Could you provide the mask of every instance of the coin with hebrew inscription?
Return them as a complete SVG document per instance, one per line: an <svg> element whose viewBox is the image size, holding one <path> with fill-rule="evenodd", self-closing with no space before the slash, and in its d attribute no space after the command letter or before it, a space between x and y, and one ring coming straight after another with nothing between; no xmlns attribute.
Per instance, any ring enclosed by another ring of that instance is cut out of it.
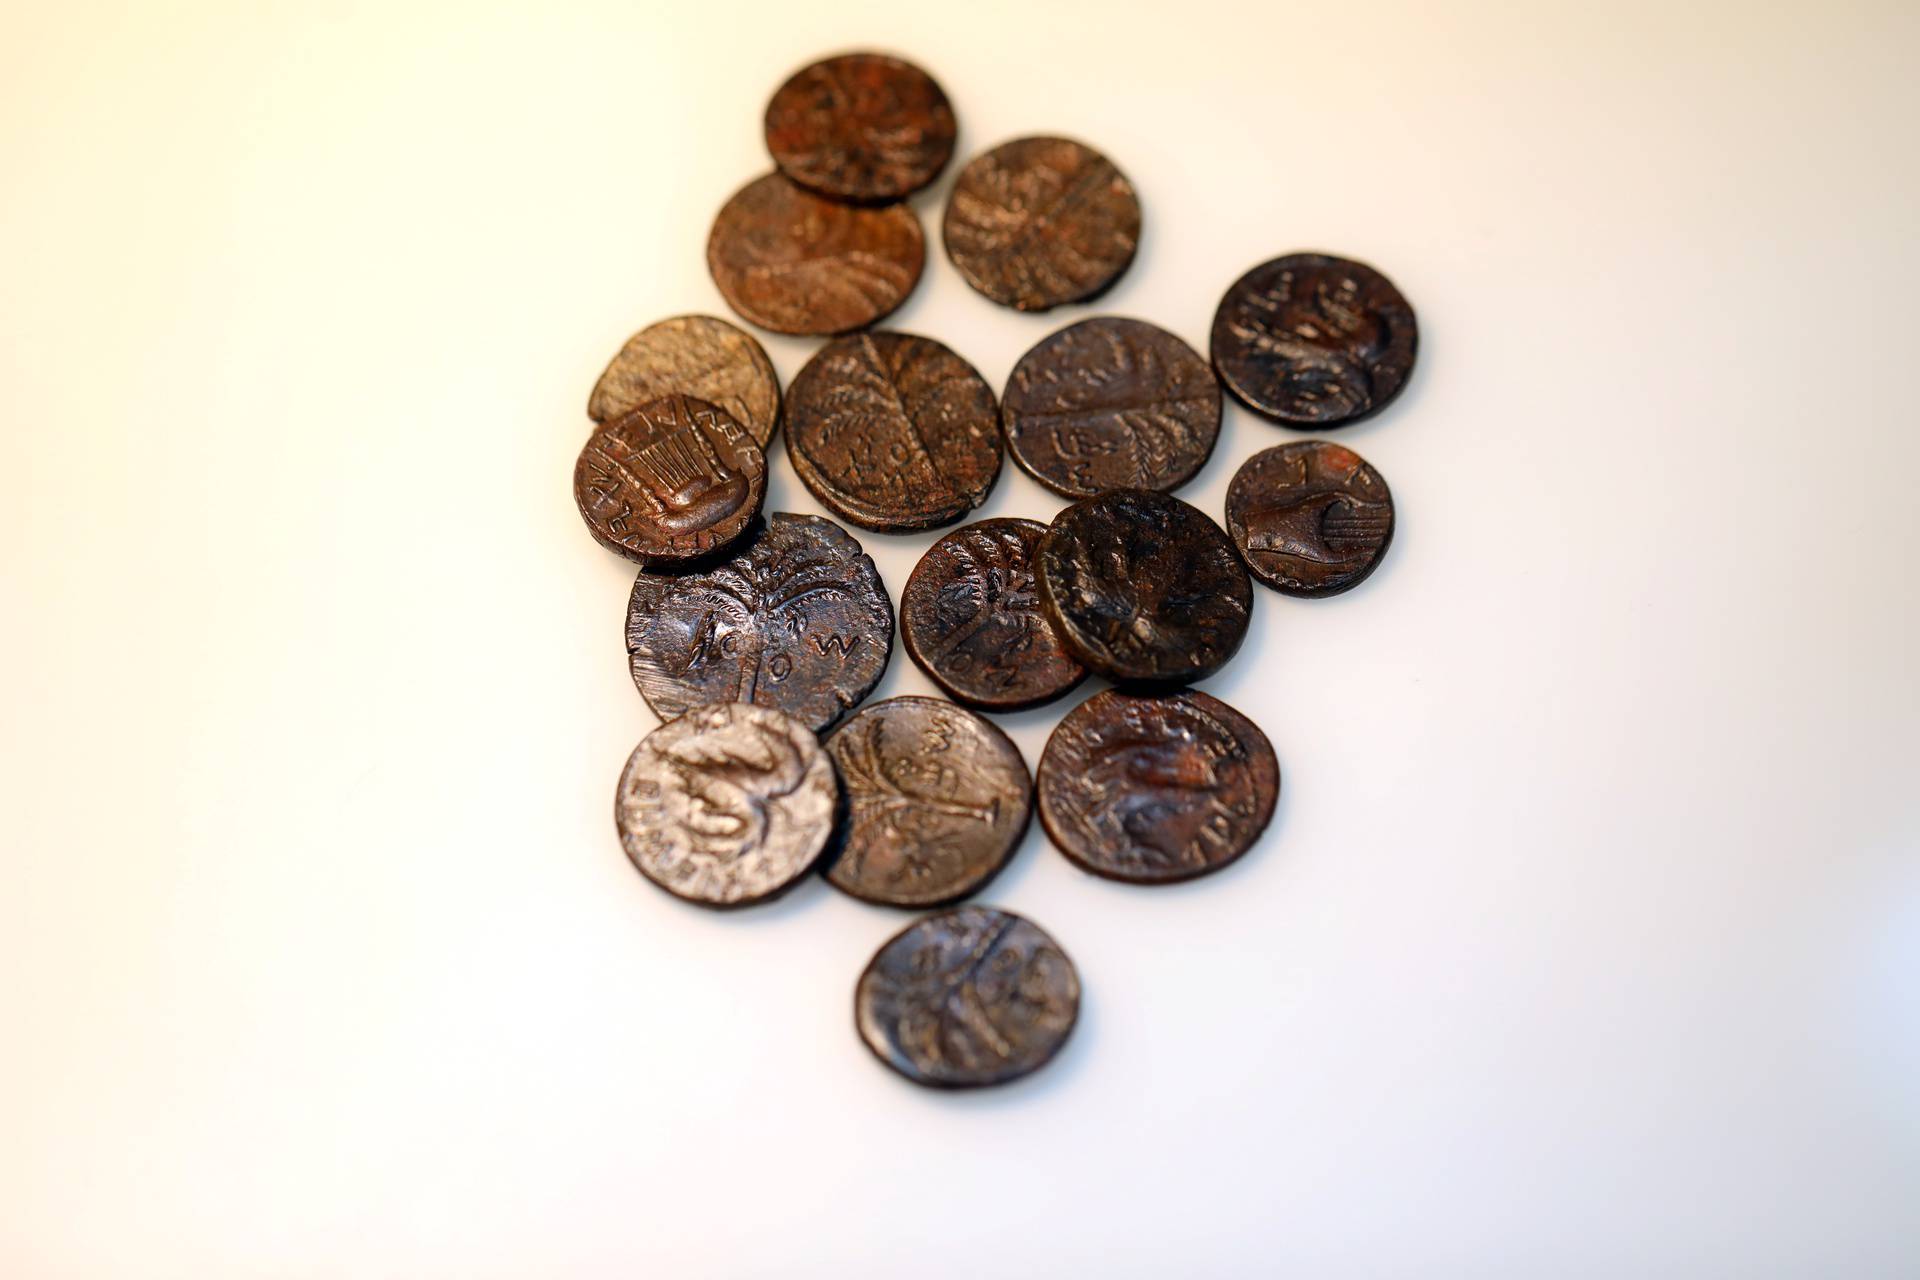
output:
<svg viewBox="0 0 1920 1280"><path fill-rule="evenodd" d="M615 419L649 402L677 392L717 405L745 427L764 451L777 427L781 393L775 370L761 345L742 329L712 316L686 315L660 321L632 336L616 355L594 387L588 406L589 417L598 423Z"/></svg>
<svg viewBox="0 0 1920 1280"><path fill-rule="evenodd" d="M722 549L750 526L760 509L765 493L765 460L750 434L726 411L704 400L674 393L643 405L596 429L580 453L574 473L575 501L592 535L606 548L647 567L683 564Z"/></svg>
<svg viewBox="0 0 1920 1280"><path fill-rule="evenodd" d="M888 55L862 52L831 57L803 68L787 80L771 98L764 120L767 146L782 173L801 185L833 199L866 202L899 199L929 184L951 157L958 128L946 93L925 71L905 60Z"/></svg>
<svg viewBox="0 0 1920 1280"><path fill-rule="evenodd" d="M1253 456L1238 470L1229 487L1226 504L1227 530L1250 569L1261 581L1285 594L1306 597L1327 597L1352 588L1371 574L1386 551L1394 529L1394 504L1385 481L1375 469L1352 450L1323 440L1278 445Z"/></svg>

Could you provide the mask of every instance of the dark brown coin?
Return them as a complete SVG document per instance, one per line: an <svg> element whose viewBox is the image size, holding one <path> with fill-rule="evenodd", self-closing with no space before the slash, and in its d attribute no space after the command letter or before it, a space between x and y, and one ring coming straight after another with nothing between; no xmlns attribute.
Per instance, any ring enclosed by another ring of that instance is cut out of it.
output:
<svg viewBox="0 0 1920 1280"><path fill-rule="evenodd" d="M1253 456L1238 470L1229 487L1226 506L1228 532L1255 577L1288 595L1311 597L1336 595L1358 584L1375 569L1392 538L1395 511L1389 489L1379 473L1352 450L1324 441L1307 441L1273 447Z"/></svg>
<svg viewBox="0 0 1920 1280"><path fill-rule="evenodd" d="M1217 437L1222 407L1220 388L1208 363L1176 336L1140 320L1098 316L1067 327L1042 340L1022 357L1009 379L1000 411L1009 449L1017 463L1048 488L1070 497L1089 497L1109 489L1128 487L1169 491L1188 481L1208 459Z"/></svg>
<svg viewBox="0 0 1920 1280"><path fill-rule="evenodd" d="M919 1085L953 1088L1002 1084L1029 1074L1049 1062L1063 1046L1077 1020L1080 992L1075 966L1049 935L1022 917L990 907L964 906L926 917L900 932L880 949L861 976L855 994L855 1024L864 1042L884 1064Z"/></svg>
<svg viewBox="0 0 1920 1280"><path fill-rule="evenodd" d="M766 144L780 170L793 181L831 198L856 201L896 200L929 184L951 158L957 125L946 95L927 73L907 60L875 53L853 53L822 60L800 70L782 85L770 101L765 118Z"/></svg>
<svg viewBox="0 0 1920 1280"><path fill-rule="evenodd" d="M1270 823L1279 788L1279 766L1267 737L1250 720L1218 700L1192 689L1165 696L1137 696L1110 690L1095 695L1066 716L1050 736L1037 774L1041 821L1051 840L1079 867L1105 877L1140 884L1172 883L1214 871L1240 857Z"/></svg>
<svg viewBox="0 0 1920 1280"><path fill-rule="evenodd" d="M837 888L864 901L903 907L930 907L952 902L978 891L1007 863L1026 829L1031 811L1031 781L1024 760L1006 734L976 714L942 699L897 696L864 708L833 733L825 745L840 780L846 812L826 878Z"/></svg>
<svg viewBox="0 0 1920 1280"><path fill-rule="evenodd" d="M1077 142L1053 136L1015 139L975 158L961 171L946 209L942 233L949 257L971 287L997 303L1025 311L1039 311L1093 297L1114 283L1135 256L1141 225L1141 208L1131 183L1103 154Z"/></svg>
<svg viewBox="0 0 1920 1280"><path fill-rule="evenodd" d="M653 730L633 752L619 780L615 816L622 843L632 862L648 879L678 897L712 907L741 907L775 896L807 874L824 850L832 832L838 787L828 759L810 729L775 710L742 704L717 704L696 709Z"/></svg>
<svg viewBox="0 0 1920 1280"><path fill-rule="evenodd" d="M1067 692L1085 678L1086 670L1067 651L1039 603L1034 561L1047 525L1025 519L991 519L967 525L940 538L917 563L901 597L901 629L909 655L931 678L956 700L989 709L1008 710L1044 702Z"/></svg>
<svg viewBox="0 0 1920 1280"><path fill-rule="evenodd" d="M632 677L650 707L665 719L710 702L742 702L774 707L817 732L829 728L873 690L888 664L894 627L892 607L873 562L846 531L823 517L775 513L726 561L694 573L637 575L630 600L625 633Z"/></svg>
<svg viewBox="0 0 1920 1280"><path fill-rule="evenodd" d="M1246 635L1252 604L1251 582L1228 537L1205 514L1177 499L1150 490L1115 490L1074 504L1058 515L1040 545L1038 563L1042 602L1069 652L1088 668L1122 684L1176 684L1205 678L1232 657Z"/></svg>
<svg viewBox="0 0 1920 1280"><path fill-rule="evenodd" d="M788 449L801 480L825 506L858 525L888 533L926 529L955 521L985 500L1001 465L1002 441L992 390L971 365L940 342L909 334L884 331L843 337L822 348L797 375L790 387L787 414Z"/></svg>
<svg viewBox="0 0 1920 1280"><path fill-rule="evenodd" d="M765 492L765 460L751 436L729 413L706 401L672 394L642 406L595 430L579 456L574 477L575 500L593 536L605 547L644 566L683 564L722 548L746 530L759 511Z"/></svg>
<svg viewBox="0 0 1920 1280"><path fill-rule="evenodd" d="M690 314L661 321L632 336L597 381L589 402L588 415L597 422L607 422L661 397L677 393L692 396L721 407L749 431L763 451L770 442L779 418L780 390L776 372L761 345L749 334L722 319Z"/></svg>
<svg viewBox="0 0 1920 1280"><path fill-rule="evenodd" d="M1372 415L1398 395L1410 375L1417 348L1417 326L1412 308L1387 277L1365 264L1323 254L1294 254L1269 261L1250 270L1229 288L1216 311L1211 332L1212 363L1228 390L1255 412L1288 426L1328 428Z"/></svg>

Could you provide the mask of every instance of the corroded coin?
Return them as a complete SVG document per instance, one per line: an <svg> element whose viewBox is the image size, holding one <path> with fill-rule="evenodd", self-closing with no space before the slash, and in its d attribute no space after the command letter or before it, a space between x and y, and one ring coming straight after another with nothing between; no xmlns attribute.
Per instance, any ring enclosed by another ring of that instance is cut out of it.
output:
<svg viewBox="0 0 1920 1280"><path fill-rule="evenodd" d="M1009 450L1018 464L1048 488L1070 497L1089 497L1109 489L1127 487L1169 491L1188 481L1204 465L1214 446L1221 420L1221 391L1210 366L1180 338L1146 322L1118 317L1096 317L1071 325L1042 340L1020 359L1009 379L1000 409Z"/></svg>
<svg viewBox="0 0 1920 1280"><path fill-rule="evenodd" d="M765 457L746 430L726 411L706 401L675 394L655 400L597 428L579 454L574 476L575 501L592 534L603 546L644 566L682 564L720 549L746 530L759 511L765 492Z"/></svg>
<svg viewBox="0 0 1920 1280"><path fill-rule="evenodd" d="M638 871L677 897L713 907L743 906L773 897L799 880L817 861L832 834L838 788L830 762L808 727L768 707L721 703L699 708L654 729L632 753L618 783L615 817L622 844Z"/></svg>
<svg viewBox="0 0 1920 1280"><path fill-rule="evenodd" d="M1141 208L1131 183L1104 155L1080 143L1058 137L1029 137L1008 142L973 159L960 173L945 211L943 237L949 258L972 287L995 302L1026 312L1089 299L1109 287L1134 259L1141 227Z"/></svg>
<svg viewBox="0 0 1920 1280"><path fill-rule="evenodd" d="M1328 428L1357 420L1378 411L1400 393L1412 370L1417 348L1417 326L1412 308L1388 278L1366 264L1323 254L1295 254L1269 261L1248 271L1227 290L1215 314L1211 332L1211 354L1215 368L1228 390L1255 412L1288 426Z"/></svg>
<svg viewBox="0 0 1920 1280"><path fill-rule="evenodd" d="M777 513L749 534L730 559L697 572L668 575L641 571L631 593L625 635L632 678L650 707L664 719L709 702L744 702L776 708L818 732L829 728L873 690L888 664L894 627L892 606L873 562L846 531L823 517Z"/></svg>
<svg viewBox="0 0 1920 1280"><path fill-rule="evenodd" d="M1185 880L1219 869L1241 856L1269 824L1280 788L1278 764L1268 739L1249 719L1215 698L1192 689L1165 696L1137 696L1110 690L1095 695L1066 716L1050 736L1037 773L1041 821L1051 840L1076 864L1095 874L1132 883L1155 884Z"/></svg>
<svg viewBox="0 0 1920 1280"><path fill-rule="evenodd" d="M1001 518L972 523L945 535L925 553L910 576L901 597L901 630L908 654L937 684L959 702L1004 711L1032 705L1060 696L1083 680L1087 672L1066 650L1039 602L1033 559L1048 526L1032 520Z"/></svg>
<svg viewBox="0 0 1920 1280"><path fill-rule="evenodd" d="M1018 915L988 907L964 906L921 919L895 936L878 951L859 980L855 995L855 1024L864 1042L883 1063L919 1085L948 1088L1003 1084L1033 1072L1050 1061L1064 1045L1077 1019L1080 991L1074 964L1047 933Z"/></svg>
<svg viewBox="0 0 1920 1280"><path fill-rule="evenodd" d="M929 184L949 160L956 138L956 120L944 91L924 70L900 58L874 53L851 53L816 62L798 71L772 96L765 117L766 144L781 172L803 186L837 200L878 201L899 199Z"/></svg>
<svg viewBox="0 0 1920 1280"><path fill-rule="evenodd" d="M863 527L891 533L929 528L955 521L985 500L1001 466L1002 440L992 390L971 365L938 341L903 333L883 331L840 338L821 349L791 382L787 407L788 449L802 482L829 509Z"/></svg>
<svg viewBox="0 0 1920 1280"><path fill-rule="evenodd" d="M1023 758L1005 734L980 716L943 699L898 696L863 708L830 736L825 746L841 781L845 813L827 878L836 888L865 901L901 907L929 907L951 902L978 891L1007 863L1028 825L1032 784Z"/></svg>
<svg viewBox="0 0 1920 1280"><path fill-rule="evenodd" d="M1040 545L1037 561L1042 603L1069 652L1090 669L1120 683L1171 684L1199 680L1222 666L1239 648L1249 624L1252 601L1251 580L1226 535L1205 514L1177 499L1150 490L1116 490L1074 504L1058 515Z"/></svg>
<svg viewBox="0 0 1920 1280"><path fill-rule="evenodd" d="M594 387L588 407L588 416L598 423L614 419L660 397L678 392L719 406L746 427L763 450L769 445L779 417L780 389L775 370L761 345L749 334L724 320L700 314L665 319L633 335L616 355Z"/></svg>
<svg viewBox="0 0 1920 1280"><path fill-rule="evenodd" d="M916 285L924 263L924 238L917 218L905 203L873 208L840 203L812 194L775 172L754 181L732 196L715 219L707 249L709 271L729 305L747 321L776 332L799 335L831 335L868 326L896 309Z"/></svg>
<svg viewBox="0 0 1920 1280"><path fill-rule="evenodd" d="M1356 585L1375 569L1391 540L1394 524L1393 499L1381 474L1357 454L1335 443L1307 441L1269 448L1246 461L1231 481L1226 501L1227 529L1254 576L1285 594L1310 597L1335 595Z"/></svg>

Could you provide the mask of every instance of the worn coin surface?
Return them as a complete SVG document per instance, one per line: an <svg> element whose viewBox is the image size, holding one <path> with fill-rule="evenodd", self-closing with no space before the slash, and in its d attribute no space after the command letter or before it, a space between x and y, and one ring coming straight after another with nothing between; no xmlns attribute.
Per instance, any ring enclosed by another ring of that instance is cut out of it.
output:
<svg viewBox="0 0 1920 1280"><path fill-rule="evenodd" d="M1007 142L971 160L958 176L944 216L943 237L949 258L972 287L997 303L1025 311L1039 311L1093 297L1111 285L1134 259L1141 228L1141 209L1132 184L1105 156L1081 143L1057 137L1028 137Z"/></svg>
<svg viewBox="0 0 1920 1280"><path fill-rule="evenodd" d="M1307 597L1332 596L1355 586L1375 569L1392 538L1395 508L1388 488L1380 473L1351 449L1323 441L1307 441L1272 447L1247 460L1232 479L1226 501L1227 529L1254 576L1286 594Z"/></svg>
<svg viewBox="0 0 1920 1280"><path fill-rule="evenodd" d="M1252 590L1248 573L1224 532L1199 510L1177 499L1152 491L1125 488L1080 501L1059 514L1042 540L1037 561L1042 603L1069 652L1091 670L1123 684L1173 684L1199 680L1221 667L1240 646L1250 621Z"/></svg>
<svg viewBox="0 0 1920 1280"><path fill-rule="evenodd" d="M952 1088L1002 1084L1026 1075L1048 1063L1066 1042L1078 1015L1080 987L1073 963L1050 936L1026 919L988 906L962 906L916 921L883 945L860 978L855 995L855 1025L864 1042L883 1063L919 1085Z"/></svg>
<svg viewBox="0 0 1920 1280"><path fill-rule="evenodd" d="M836 56L806 66L789 78L772 97L765 116L766 144L782 174L809 189L839 200L876 201L899 199L929 184L950 159L956 139L956 120L946 95L928 73L908 61L883 54L863 52Z"/></svg>
<svg viewBox="0 0 1920 1280"><path fill-rule="evenodd" d="M978 715L941 698L894 697L863 708L832 734L825 745L843 787L844 815L827 878L836 887L859 899L885 905L920 908L950 903L978 891L1008 862L1029 824L1032 783L1024 760L1007 735Z"/></svg>
<svg viewBox="0 0 1920 1280"><path fill-rule="evenodd" d="M1286 426L1329 428L1357 420L1378 411L1398 395L1411 373L1417 349L1417 324L1411 306L1387 277L1368 265L1330 255L1306 253L1277 258L1249 270L1227 290L1215 314L1211 332L1212 363L1228 390L1254 411Z"/></svg>
<svg viewBox="0 0 1920 1280"><path fill-rule="evenodd" d="M681 392L721 407L749 431L763 451L769 444L779 418L780 386L768 355L751 335L724 320L704 315L688 315L662 320L630 338L594 385L587 412L596 423L612 420L663 396Z"/></svg>
<svg viewBox="0 0 1920 1280"><path fill-rule="evenodd" d="M791 886L813 867L831 837L837 801L837 781L825 753L808 727L770 708L740 704L718 704L699 708L656 728L636 747L620 778L616 798L616 824L627 855L644 876L672 894L711 907L736 907L764 900Z"/></svg>
<svg viewBox="0 0 1920 1280"><path fill-rule="evenodd" d="M685 563L716 551L743 533L758 513L765 493L765 459L749 432L726 411L706 401L675 393L650 402L596 429L580 452L574 475L575 501L594 538L607 548L642 565L657 566Z"/></svg>
<svg viewBox="0 0 1920 1280"><path fill-rule="evenodd" d="M926 552L914 569L901 596L900 625L907 652L932 680L959 702L995 710L1009 710L1044 702L1067 692L1085 678L1086 669L1069 654L1039 603L1034 561L1047 526L1034 520L997 518L966 525L945 535Z"/></svg>
<svg viewBox="0 0 1920 1280"><path fill-rule="evenodd" d="M916 285L924 264L924 238L917 218L906 204L864 207L824 199L775 172L754 181L735 194L722 208L711 230L707 253L710 273L727 303L746 320L775 332L798 335L832 335L868 326L896 309Z"/></svg>
<svg viewBox="0 0 1920 1280"><path fill-rule="evenodd" d="M1214 446L1221 420L1222 396L1211 367L1181 339L1151 324L1120 317L1093 317L1057 331L1028 351L1013 369L1000 407L1008 448L1017 463L1048 488L1070 497L1089 497L1109 489L1128 487L1169 491L1188 481L1204 465Z"/></svg>
<svg viewBox="0 0 1920 1280"><path fill-rule="evenodd" d="M706 703L739 702L775 707L816 732L829 728L873 690L888 664L894 628L893 611L876 567L850 534L823 517L777 513L747 535L729 560L679 575L640 572L630 595L625 641L633 680L650 707L665 719Z"/></svg>
<svg viewBox="0 0 1920 1280"><path fill-rule="evenodd" d="M1002 457L1002 439L992 390L968 362L937 341L897 331L844 336L821 349L792 381L787 406L788 449L802 482L829 509L863 527L891 533L929 528L955 521L984 500L998 474Z"/></svg>
<svg viewBox="0 0 1920 1280"><path fill-rule="evenodd" d="M1219 869L1243 855L1269 823L1279 794L1279 768L1269 740L1249 719L1213 697L1192 689L1165 696L1137 696L1111 690L1096 694L1067 715L1049 737L1038 771L1039 806L1044 830L1072 862L1095 874L1132 883L1153 884L1182 881Z"/></svg>

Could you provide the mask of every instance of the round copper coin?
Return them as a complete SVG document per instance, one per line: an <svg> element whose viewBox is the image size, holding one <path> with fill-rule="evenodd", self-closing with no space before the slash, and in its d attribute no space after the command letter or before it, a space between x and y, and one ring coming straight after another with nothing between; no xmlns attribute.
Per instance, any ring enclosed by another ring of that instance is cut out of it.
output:
<svg viewBox="0 0 1920 1280"><path fill-rule="evenodd" d="M1141 209L1132 184L1104 155L1080 143L1058 137L1030 137L1007 142L973 159L960 173L945 211L943 237L949 258L973 288L995 302L1024 311L1038 311L1091 298L1112 285L1134 259L1141 228Z"/></svg>
<svg viewBox="0 0 1920 1280"><path fill-rule="evenodd" d="M1226 501L1227 529L1253 575L1285 594L1307 597L1331 596L1355 586L1375 569L1390 542L1394 526L1394 503L1385 481L1373 467L1348 448L1319 440L1275 446L1253 456L1239 469L1230 485Z"/></svg>
<svg viewBox="0 0 1920 1280"><path fill-rule="evenodd" d="M775 172L756 180L737 192L718 213L706 250L710 273L728 305L748 321L774 332L797 335L832 335L868 326L898 308L917 283L924 265L924 238L917 218L905 203L873 208L842 204L810 193Z"/></svg>
<svg viewBox="0 0 1920 1280"><path fill-rule="evenodd" d="M594 538L607 548L642 565L659 566L689 562L722 548L747 529L761 508L765 490L765 459L749 433L726 411L706 401L676 394L655 400L597 428L579 454L574 476L575 501Z"/></svg>
<svg viewBox="0 0 1920 1280"><path fill-rule="evenodd" d="M1008 862L1026 829L1031 811L1031 781L1023 758L1004 733L978 715L945 700L912 696L891 698L863 708L830 736L825 747L840 777L845 813L827 878L836 887L856 898L884 905L920 908L953 902L980 890Z"/></svg>
<svg viewBox="0 0 1920 1280"><path fill-rule="evenodd" d="M766 144L781 172L801 185L837 200L878 201L899 199L931 183L950 158L958 129L946 94L926 72L904 59L876 53L850 53L811 64L790 77L772 97L765 115Z"/></svg>
<svg viewBox="0 0 1920 1280"><path fill-rule="evenodd" d="M1038 564L1042 603L1069 652L1090 669L1122 684L1176 684L1202 679L1223 665L1238 649L1249 625L1252 600L1251 582L1229 538L1204 513L1177 499L1150 490L1115 490L1074 504L1058 515L1040 545Z"/></svg>
<svg viewBox="0 0 1920 1280"><path fill-rule="evenodd" d="M1003 518L972 523L945 535L925 553L910 576L901 597L901 630L908 653L933 681L957 701L994 710L1009 710L1041 703L1062 695L1083 680L1087 671L1068 652L1040 605L1033 560L1048 526L1032 520Z"/></svg>
<svg viewBox="0 0 1920 1280"><path fill-rule="evenodd" d="M1094 695L1066 716L1050 736L1037 773L1041 821L1051 839L1074 864L1101 876L1132 883L1157 884L1186 880L1218 869L1239 858L1269 824L1278 796L1279 768L1269 740L1249 719L1213 697L1192 689L1165 696L1137 696L1111 690Z"/></svg>
<svg viewBox="0 0 1920 1280"><path fill-rule="evenodd" d="M787 412L787 447L802 483L829 509L863 527L886 532L912 531L952 523L985 500L1001 465L1002 439L992 390L971 365L938 341L903 333L883 331L840 338L818 351L790 384Z"/></svg>
<svg viewBox="0 0 1920 1280"><path fill-rule="evenodd" d="M775 370L761 345L749 334L724 320L700 314L665 319L633 335L616 355L594 387L588 407L588 416L598 423L615 419L653 400L678 392L719 406L748 430L763 451L771 440L779 418L780 388Z"/></svg>
<svg viewBox="0 0 1920 1280"><path fill-rule="evenodd" d="M699 708L656 728L636 747L621 776L616 797L616 822L623 846L637 869L656 885L677 896L710 907L738 907L765 900L790 887L813 867L831 837L838 789L832 767L811 730L771 708L722 703Z"/></svg>
<svg viewBox="0 0 1920 1280"><path fill-rule="evenodd" d="M1000 407L1008 448L1017 463L1047 488L1070 497L1089 497L1109 489L1126 487L1171 491L1193 477L1212 453L1221 420L1221 391L1210 366L1181 339L1151 324L1119 317L1093 317L1057 331L1028 351L1013 369Z"/></svg>
<svg viewBox="0 0 1920 1280"><path fill-rule="evenodd" d="M1216 311L1211 330L1211 359L1225 387L1254 411L1286 426L1330 428L1353 422L1380 410L1400 393L1413 368L1418 337L1414 311L1391 281L1370 266L1334 256L1306 253L1277 258L1251 269L1228 289Z"/></svg>
<svg viewBox="0 0 1920 1280"><path fill-rule="evenodd" d="M775 708L817 732L829 728L873 690L888 664L894 627L893 611L874 563L844 529L822 517L777 513L749 534L730 559L695 572L675 574L639 573L630 596L625 637L632 678L650 707L664 719L709 702L744 702Z"/></svg>
<svg viewBox="0 0 1920 1280"><path fill-rule="evenodd" d="M990 907L963 906L918 920L883 945L861 976L855 992L855 1025L863 1041L884 1064L917 1084L945 1089L1009 1083L1042 1067L1063 1047L1077 1019L1081 987L1072 961L1042 929L1017 915Z"/></svg>

